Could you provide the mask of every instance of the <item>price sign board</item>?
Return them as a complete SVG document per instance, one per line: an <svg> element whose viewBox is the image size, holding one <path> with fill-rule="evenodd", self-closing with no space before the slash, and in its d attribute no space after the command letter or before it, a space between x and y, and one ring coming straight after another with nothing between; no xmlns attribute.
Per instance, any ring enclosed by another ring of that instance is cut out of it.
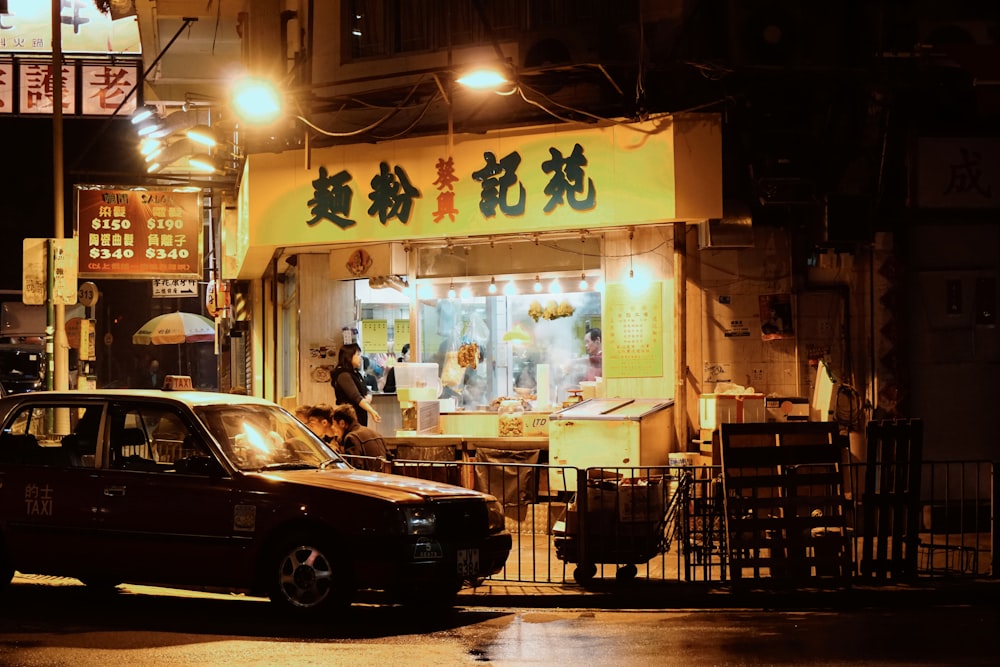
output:
<svg viewBox="0 0 1000 667"><path fill-rule="evenodd" d="M79 252L79 276L89 278L183 278L196 280L202 278L203 231L201 192L169 189L153 190L146 188L116 188L82 185L76 187L76 227Z"/></svg>

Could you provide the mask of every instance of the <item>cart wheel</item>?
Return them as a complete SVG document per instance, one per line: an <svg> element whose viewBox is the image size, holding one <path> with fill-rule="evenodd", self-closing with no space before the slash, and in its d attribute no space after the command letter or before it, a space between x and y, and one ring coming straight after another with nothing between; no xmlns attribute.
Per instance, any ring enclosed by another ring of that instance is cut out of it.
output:
<svg viewBox="0 0 1000 667"><path fill-rule="evenodd" d="M616 573L616 579L619 581L628 581L634 579L637 574L637 567L633 563L619 568Z"/></svg>
<svg viewBox="0 0 1000 667"><path fill-rule="evenodd" d="M586 583L593 579L597 570L596 565L592 564L580 564L574 570L573 574L575 582L582 584Z"/></svg>

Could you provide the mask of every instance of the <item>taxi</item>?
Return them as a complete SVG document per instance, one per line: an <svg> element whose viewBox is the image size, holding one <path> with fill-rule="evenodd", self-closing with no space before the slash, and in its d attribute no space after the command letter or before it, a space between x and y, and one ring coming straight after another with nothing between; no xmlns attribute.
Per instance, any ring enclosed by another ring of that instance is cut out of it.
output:
<svg viewBox="0 0 1000 667"><path fill-rule="evenodd" d="M501 505L494 497L474 490L414 478L355 469L288 412L271 402L255 397L187 390L95 390L15 394L0 399L0 587L8 585L15 572L73 577L90 586L108 587L128 583L237 592L263 596L296 613L316 613L349 605L360 589L388 591L399 601L414 604L453 604L458 591L502 570L512 545Z"/></svg>

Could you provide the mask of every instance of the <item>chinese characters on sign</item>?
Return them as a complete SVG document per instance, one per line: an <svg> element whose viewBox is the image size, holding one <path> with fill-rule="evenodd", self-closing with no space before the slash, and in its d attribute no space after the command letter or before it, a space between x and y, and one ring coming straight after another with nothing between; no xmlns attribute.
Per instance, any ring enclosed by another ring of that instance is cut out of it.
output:
<svg viewBox="0 0 1000 667"><path fill-rule="evenodd" d="M433 184L439 192L437 199L437 208L433 215L434 223L439 222L447 215L451 222L455 222L455 217L459 212L455 206L455 197L454 184L459 180L454 174L454 159L450 156L447 160L439 159L436 165L436 171L437 177Z"/></svg>
<svg viewBox="0 0 1000 667"><path fill-rule="evenodd" d="M521 153L514 151L498 159L494 152L483 152L484 165L468 173L472 180L480 184L479 210L485 218L493 218L499 213L507 217L525 216L530 195L517 173L522 161ZM597 190L592 178L586 178L585 169L588 163L582 145L575 143L570 155L566 158L557 147L548 147L550 158L541 162L537 168L549 177L542 194L548 198L540 210L546 214L564 205L575 211L586 211L595 208ZM414 203L424 195L413 185L404 167L381 161L376 174L371 177L367 197L372 203L367 210L367 215L385 225L394 218L404 225L410 221ZM307 204L313 217L305 221L311 226L325 219L344 230L357 224L351 210L354 193L351 183L355 178L348 170L341 170L331 177L326 166L319 166L317 179L312 181L313 193ZM439 158L435 166L437 177L433 184L438 191L433 220L438 223L447 216L452 222L459 212L455 206L454 183L459 182L453 158Z"/></svg>
<svg viewBox="0 0 1000 667"><path fill-rule="evenodd" d="M60 13L62 52L80 54L141 55L141 47L135 1L115 0L108 2L95 2L91 0L60 0ZM0 3L0 51L34 54L45 54L52 52L52 3L41 0L5 0Z"/></svg>
<svg viewBox="0 0 1000 667"><path fill-rule="evenodd" d="M918 165L917 172L919 188L915 189L918 206L922 208L989 209L1000 208L1000 139L989 137L925 137L918 140Z"/></svg>
<svg viewBox="0 0 1000 667"><path fill-rule="evenodd" d="M53 511L54 493L52 488L47 484L40 486L36 484L29 484L25 486L24 500L25 498L25 513L29 516L53 516Z"/></svg>
<svg viewBox="0 0 1000 667"><path fill-rule="evenodd" d="M167 297L197 297L199 293L197 280L177 279L152 279L152 295L154 298Z"/></svg>
<svg viewBox="0 0 1000 667"><path fill-rule="evenodd" d="M138 62L133 60L109 65L87 64L79 65L73 61L63 63L62 70L62 105L64 114L75 114L78 110L85 115L111 115L116 112L127 117L137 108L137 96L132 92L140 76ZM0 61L0 114L51 114L53 110L53 81L51 64L46 62L19 62L16 68L13 61ZM18 92L15 105L15 87ZM79 73L79 87L76 81Z"/></svg>
<svg viewBox="0 0 1000 667"><path fill-rule="evenodd" d="M663 373L663 349L662 282L653 282L640 292L624 284L610 284L606 286L607 315L603 318L605 326L603 331L604 351L603 371L606 378L638 377L660 377Z"/></svg>
<svg viewBox="0 0 1000 667"><path fill-rule="evenodd" d="M361 336L366 354L379 353L384 353L388 351L388 320L361 320Z"/></svg>
<svg viewBox="0 0 1000 667"><path fill-rule="evenodd" d="M188 192L112 189L78 186L76 223L79 246L80 275L86 277L127 278L161 278L165 276L198 280L202 277L202 237L201 198L199 192Z"/></svg>
<svg viewBox="0 0 1000 667"><path fill-rule="evenodd" d="M48 299L48 286L51 281L51 300L54 305L74 305L77 301L77 249L72 239L46 239L24 238L22 248L23 252L22 299L23 303L36 305L45 303ZM51 260L53 274L50 282L48 269Z"/></svg>
<svg viewBox="0 0 1000 667"><path fill-rule="evenodd" d="M83 65L81 74L82 100L82 112L86 115L110 115L117 110L120 115L130 116L137 107L136 95L131 93L139 77L137 65Z"/></svg>
<svg viewBox="0 0 1000 667"><path fill-rule="evenodd" d="M52 67L47 63L20 63L20 78L19 109L21 113L30 114L53 113L53 90ZM62 108L64 113L69 114L75 113L75 79L73 75L74 71L71 67L63 66L61 70L62 76Z"/></svg>

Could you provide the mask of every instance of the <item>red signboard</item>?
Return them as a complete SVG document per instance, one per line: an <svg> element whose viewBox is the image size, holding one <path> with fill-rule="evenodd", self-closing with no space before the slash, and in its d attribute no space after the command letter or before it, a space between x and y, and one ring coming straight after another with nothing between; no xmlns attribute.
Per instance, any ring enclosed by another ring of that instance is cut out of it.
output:
<svg viewBox="0 0 1000 667"><path fill-rule="evenodd" d="M168 277L194 279L202 279L202 208L200 191L178 191L170 189L124 188L113 189L96 186L76 186L76 226L79 245L79 276L86 278L157 278Z"/></svg>

